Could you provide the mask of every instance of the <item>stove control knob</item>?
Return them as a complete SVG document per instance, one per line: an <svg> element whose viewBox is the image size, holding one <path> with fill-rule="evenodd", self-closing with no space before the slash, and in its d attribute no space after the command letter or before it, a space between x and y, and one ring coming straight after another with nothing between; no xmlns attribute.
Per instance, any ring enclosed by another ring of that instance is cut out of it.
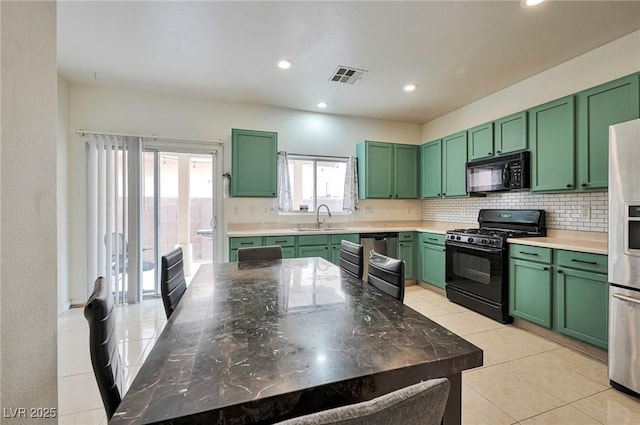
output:
<svg viewBox="0 0 640 425"><path fill-rule="evenodd" d="M458 240L461 240L461 238L462 237L458 236L457 235L456 240L460 241Z"/></svg>
<svg viewBox="0 0 640 425"><path fill-rule="evenodd" d="M485 244L489 241L485 238L484 240L483 238L481 242Z"/></svg>
<svg viewBox="0 0 640 425"><path fill-rule="evenodd" d="M495 240L489 240L489 244L492 245L496 244L495 243Z"/></svg>
<svg viewBox="0 0 640 425"><path fill-rule="evenodd" d="M471 237L468 238L468 243L472 243L473 242L473 238Z"/></svg>

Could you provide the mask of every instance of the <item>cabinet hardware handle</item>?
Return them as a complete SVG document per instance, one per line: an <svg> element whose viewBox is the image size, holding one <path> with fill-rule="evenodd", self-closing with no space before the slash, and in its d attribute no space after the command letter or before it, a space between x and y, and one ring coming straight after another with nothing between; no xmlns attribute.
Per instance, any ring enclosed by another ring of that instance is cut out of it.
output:
<svg viewBox="0 0 640 425"><path fill-rule="evenodd" d="M543 271L547 271L550 269L547 267L543 267L542 269Z"/></svg>
<svg viewBox="0 0 640 425"><path fill-rule="evenodd" d="M241 245L253 245L253 243L251 242L240 242Z"/></svg>
<svg viewBox="0 0 640 425"><path fill-rule="evenodd" d="M576 259L571 259L572 262L582 263L584 264L597 265L597 262L593 261L587 261Z"/></svg>
<svg viewBox="0 0 640 425"><path fill-rule="evenodd" d="M640 300L635 298L626 296L616 293L615 292L612 296L615 298L625 301L637 304L640 304Z"/></svg>
<svg viewBox="0 0 640 425"><path fill-rule="evenodd" d="M533 252L529 252L519 251L520 254L532 255L536 256L540 254Z"/></svg>
<svg viewBox="0 0 640 425"><path fill-rule="evenodd" d="M491 156L492 154L492 152L488 152L488 155Z"/></svg>
<svg viewBox="0 0 640 425"><path fill-rule="evenodd" d="M437 192L437 196L440 196L442 194L438 193Z"/></svg>
<svg viewBox="0 0 640 425"><path fill-rule="evenodd" d="M280 241L276 240L275 243L286 243L287 241L286 240L282 240Z"/></svg>
<svg viewBox="0 0 640 425"><path fill-rule="evenodd" d="M503 153L499 150L495 152L498 154L500 154Z"/></svg>
<svg viewBox="0 0 640 425"><path fill-rule="evenodd" d="M396 193L395 197L398 198L398 195Z"/></svg>
<svg viewBox="0 0 640 425"><path fill-rule="evenodd" d="M562 270L558 270L558 271L556 272L560 274L564 272Z"/></svg>
<svg viewBox="0 0 640 425"><path fill-rule="evenodd" d="M442 193L443 196L446 196L446 193Z"/></svg>
<svg viewBox="0 0 640 425"><path fill-rule="evenodd" d="M428 237L427 239L430 240L435 241L439 240L436 238Z"/></svg>
<svg viewBox="0 0 640 425"><path fill-rule="evenodd" d="M445 252L447 250L444 248L442 248L442 252Z"/></svg>
<svg viewBox="0 0 640 425"><path fill-rule="evenodd" d="M275 196L276 194L277 193L273 193L271 194Z"/></svg>
<svg viewBox="0 0 640 425"><path fill-rule="evenodd" d="M390 193L389 197L391 198L392 196Z"/></svg>
<svg viewBox="0 0 640 425"><path fill-rule="evenodd" d="M587 183L583 183L582 182L581 187L585 187L589 185Z"/></svg>
<svg viewBox="0 0 640 425"><path fill-rule="evenodd" d="M570 184L567 184L566 187L568 188L570 188L574 185Z"/></svg>

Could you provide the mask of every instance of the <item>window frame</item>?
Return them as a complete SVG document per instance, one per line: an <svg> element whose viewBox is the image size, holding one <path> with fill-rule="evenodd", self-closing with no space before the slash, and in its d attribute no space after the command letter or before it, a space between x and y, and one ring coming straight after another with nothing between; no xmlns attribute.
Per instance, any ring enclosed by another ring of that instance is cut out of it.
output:
<svg viewBox="0 0 640 425"><path fill-rule="evenodd" d="M314 209L306 212L303 212L299 210L295 210L290 212L280 212L279 215L315 215L318 204L317 185L318 185L317 172L318 162L340 162L345 163L348 167L349 157L320 155L287 153L287 161L297 160L313 162L313 195ZM351 214L352 211L341 210L337 211L332 211L332 214ZM291 175L290 178L292 181L296 178ZM344 188L342 194L344 200Z"/></svg>

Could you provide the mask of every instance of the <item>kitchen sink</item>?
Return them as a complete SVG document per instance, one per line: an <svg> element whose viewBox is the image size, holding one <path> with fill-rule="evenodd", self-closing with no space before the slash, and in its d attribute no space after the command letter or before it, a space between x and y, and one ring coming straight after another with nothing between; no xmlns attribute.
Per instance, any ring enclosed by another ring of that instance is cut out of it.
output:
<svg viewBox="0 0 640 425"><path fill-rule="evenodd" d="M323 227L319 228L311 227L304 227L296 228L298 227L294 228L291 228L291 230L303 232L320 232L325 231L342 230L346 230L349 228L343 227Z"/></svg>

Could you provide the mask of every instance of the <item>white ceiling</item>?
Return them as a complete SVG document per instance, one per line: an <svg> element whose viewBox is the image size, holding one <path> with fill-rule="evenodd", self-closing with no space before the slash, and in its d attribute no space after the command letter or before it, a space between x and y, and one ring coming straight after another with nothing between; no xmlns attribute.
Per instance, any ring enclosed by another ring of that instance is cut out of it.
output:
<svg viewBox="0 0 640 425"><path fill-rule="evenodd" d="M100 2L58 2L58 64L61 75L70 81L130 87L202 96L215 99L272 105L301 110L318 111L316 104L321 100L329 103L328 113L424 123L634 31L640 29L640 1L548 1L535 8L522 8L518 0L511 1L334 2ZM357 84L349 85L328 81L339 64L369 70ZM276 68L280 58L290 58L295 64L287 72ZM410 81L420 85L414 93L405 93L401 88Z"/></svg>

